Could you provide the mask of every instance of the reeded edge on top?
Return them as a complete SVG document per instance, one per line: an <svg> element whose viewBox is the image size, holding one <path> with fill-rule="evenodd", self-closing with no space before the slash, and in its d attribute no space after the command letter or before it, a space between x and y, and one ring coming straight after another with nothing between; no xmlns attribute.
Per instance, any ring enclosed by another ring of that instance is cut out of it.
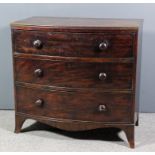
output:
<svg viewBox="0 0 155 155"><path fill-rule="evenodd" d="M100 18L81 18L73 17L75 18L65 17L32 17L17 21L11 23L11 28L14 29L32 29L36 28L41 29L41 28L48 29L50 28L59 30L57 29L65 30L63 29L81 30L91 30L89 29L98 30L108 29L111 30L111 29L118 30L137 30L143 22L143 19L110 19L104 18L106 19ZM106 24L109 20L112 24L110 25ZM73 22L69 24L66 24L67 22L65 21L69 21ZM99 22L101 23L95 25L94 23L98 21ZM51 20L55 20L55 23L49 23L53 21ZM78 19L80 23L81 21L81 24L78 24ZM123 25L123 22L127 22L128 23L124 23ZM61 24L61 20L63 20L62 23ZM91 22L94 20L95 20L95 22ZM121 23L118 22L122 22L122 27L121 24ZM64 21L65 24L63 24L63 21ZM50 21L50 22L48 21L49 19ZM84 21L85 20L86 20L88 21ZM104 22L105 19L105 24ZM74 23L75 21L75 25ZM44 20L46 21L43 21ZM88 25L87 23L88 22ZM92 23L94 24L91 24Z"/></svg>

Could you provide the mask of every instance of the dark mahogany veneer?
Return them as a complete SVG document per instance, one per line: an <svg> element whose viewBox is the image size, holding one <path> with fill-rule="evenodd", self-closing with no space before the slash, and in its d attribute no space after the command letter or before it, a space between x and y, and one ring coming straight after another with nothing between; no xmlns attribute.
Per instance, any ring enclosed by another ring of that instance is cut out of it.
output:
<svg viewBox="0 0 155 155"><path fill-rule="evenodd" d="M88 130L97 128L114 127L122 129L125 132L131 148L134 148L134 126L138 124L138 114L139 108L138 104L140 56L141 46L141 36L142 20L100 19L65 18L45 17L34 17L15 22L11 24L12 34L12 40L14 67L15 101L16 123L15 132L19 133L25 120L30 118L64 130L73 131L77 131Z"/></svg>

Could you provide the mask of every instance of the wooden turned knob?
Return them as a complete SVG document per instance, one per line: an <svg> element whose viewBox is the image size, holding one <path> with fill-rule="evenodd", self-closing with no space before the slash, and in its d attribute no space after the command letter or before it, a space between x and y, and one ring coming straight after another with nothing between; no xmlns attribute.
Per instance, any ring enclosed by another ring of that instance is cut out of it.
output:
<svg viewBox="0 0 155 155"><path fill-rule="evenodd" d="M37 49L38 49L42 48L43 44L41 40L37 40L33 41L33 46Z"/></svg>
<svg viewBox="0 0 155 155"><path fill-rule="evenodd" d="M34 71L34 75L37 77L42 77L43 75L43 70L41 69L37 69Z"/></svg>
<svg viewBox="0 0 155 155"><path fill-rule="evenodd" d="M100 51L104 51L104 50L108 49L109 45L109 42L106 40L102 42L99 44L99 47Z"/></svg>
<svg viewBox="0 0 155 155"><path fill-rule="evenodd" d="M104 73L100 73L99 76L100 81L101 80L105 80L107 78L107 74L103 72Z"/></svg>
<svg viewBox="0 0 155 155"><path fill-rule="evenodd" d="M98 110L101 112L108 110L107 109L105 105L99 105Z"/></svg>
<svg viewBox="0 0 155 155"><path fill-rule="evenodd" d="M41 99L39 99L35 101L35 105L39 107L43 106L44 101Z"/></svg>

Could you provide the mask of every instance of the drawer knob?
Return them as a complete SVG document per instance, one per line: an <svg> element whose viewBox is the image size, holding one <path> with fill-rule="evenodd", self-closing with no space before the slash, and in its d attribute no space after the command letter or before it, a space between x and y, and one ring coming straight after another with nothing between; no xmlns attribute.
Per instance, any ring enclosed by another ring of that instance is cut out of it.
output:
<svg viewBox="0 0 155 155"><path fill-rule="evenodd" d="M100 81L101 80L105 80L107 78L107 74L105 73L100 73L99 76Z"/></svg>
<svg viewBox="0 0 155 155"><path fill-rule="evenodd" d="M39 99L35 101L35 105L39 107L43 106L44 101L41 99Z"/></svg>
<svg viewBox="0 0 155 155"><path fill-rule="evenodd" d="M101 112L108 110L107 109L105 105L99 105L98 110Z"/></svg>
<svg viewBox="0 0 155 155"><path fill-rule="evenodd" d="M42 77L43 75L43 70L41 69L37 69L34 71L34 75L37 77Z"/></svg>
<svg viewBox="0 0 155 155"><path fill-rule="evenodd" d="M99 47L100 51L104 51L104 50L108 49L109 45L109 42L106 40L102 42L99 44Z"/></svg>
<svg viewBox="0 0 155 155"><path fill-rule="evenodd" d="M36 40L34 41L33 42L33 46L37 49L38 49L42 48L42 44L43 45L41 40Z"/></svg>

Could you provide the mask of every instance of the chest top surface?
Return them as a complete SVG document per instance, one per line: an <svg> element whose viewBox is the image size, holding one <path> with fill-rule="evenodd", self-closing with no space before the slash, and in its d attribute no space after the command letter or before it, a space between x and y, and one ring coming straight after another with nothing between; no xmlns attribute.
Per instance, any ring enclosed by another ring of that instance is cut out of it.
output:
<svg viewBox="0 0 155 155"><path fill-rule="evenodd" d="M90 18L79 18L61 17L31 17L26 19L13 22L11 25L12 28L23 27L41 27L64 28L93 28L116 29L138 29L138 28L141 24L144 21L140 19L114 19Z"/></svg>

